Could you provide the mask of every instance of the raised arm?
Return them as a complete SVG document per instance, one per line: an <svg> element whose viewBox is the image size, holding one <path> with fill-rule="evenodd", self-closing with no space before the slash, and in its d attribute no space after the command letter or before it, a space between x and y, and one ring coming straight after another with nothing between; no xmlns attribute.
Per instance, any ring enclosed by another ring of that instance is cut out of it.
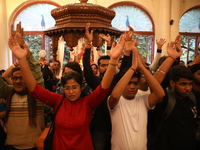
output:
<svg viewBox="0 0 200 150"><path fill-rule="evenodd" d="M167 46L167 49L168 55L165 60L157 70L154 75L154 76L157 80L159 83L163 83L162 82L165 77L167 72L168 72L172 65L174 61L178 61L176 59L180 57L182 54L182 50L180 45L181 43L180 36L179 34L176 38L175 42L169 42Z"/></svg>
<svg viewBox="0 0 200 150"><path fill-rule="evenodd" d="M41 70L40 64L36 61L32 55L32 52L31 54L30 50L25 43L23 36L23 28L21 26L21 22L19 22L16 27L16 31L13 31L13 26L11 26L11 34L12 38L15 38L15 40L19 45L22 48L24 48L24 44L27 49L27 53L26 57L31 70L33 75L39 85L40 84L43 88L44 86L44 81L43 76Z"/></svg>
<svg viewBox="0 0 200 150"><path fill-rule="evenodd" d="M121 66L120 72L124 70L123 69L131 67L132 63L132 54L131 56L132 52L132 47L133 45L137 46L138 42L138 38L134 39L133 37L134 33L134 29L130 26L127 27L129 27L129 31L127 32L125 32L125 33L128 38L126 38L126 40L124 48L124 55Z"/></svg>
<svg viewBox="0 0 200 150"><path fill-rule="evenodd" d="M111 42L111 38L109 34L105 35L103 34L99 34L99 38L100 37L107 42L107 46L109 46L110 47L112 43Z"/></svg>
<svg viewBox="0 0 200 150"><path fill-rule="evenodd" d="M33 91L35 87L36 83L36 81L30 69L28 62L26 58L28 54L28 48L26 44L23 45L23 48L20 47L15 36L14 39L11 35L8 42L9 47L12 51L18 60L20 67L20 69L22 73L23 79L29 91Z"/></svg>
<svg viewBox="0 0 200 150"><path fill-rule="evenodd" d="M106 54L109 55L110 55L110 51L112 43L112 40L109 34L105 35L103 34L99 34L99 37L103 39L103 40L107 42L107 49ZM102 51L99 50L98 53L99 56L102 56Z"/></svg>
<svg viewBox="0 0 200 150"><path fill-rule="evenodd" d="M91 42L93 38L93 31L89 32L89 29L90 25L88 22L86 25L86 29L84 30L86 30L85 34L87 39L86 44L85 53L84 51L83 59L84 75L86 81L89 86L90 87L94 90L100 83L100 78L94 75L90 64L90 58L91 46L92 48Z"/></svg>
<svg viewBox="0 0 200 150"><path fill-rule="evenodd" d="M110 108L112 109L117 105L122 94L125 88L128 84L132 76L135 72L137 67L138 67L138 53L136 53L137 49L133 43L132 44L132 50L133 48L132 57L133 57L132 60L132 64L131 69L128 69L128 70L124 75L118 82L115 86L110 96L108 101L110 102L108 103Z"/></svg>
<svg viewBox="0 0 200 150"><path fill-rule="evenodd" d="M18 61L15 62L8 68L6 70L2 75L2 77L5 81L6 79L6 82L10 85L14 84L13 83L11 79L12 74L12 70L13 68L18 66Z"/></svg>
<svg viewBox="0 0 200 150"><path fill-rule="evenodd" d="M115 73L116 66L118 62L119 58L124 47L125 41L126 36L122 35L121 34L120 39L116 45L115 42L113 42L112 47L110 53L110 59L108 67L104 75L101 83L101 87L104 89L105 89L109 88Z"/></svg>
<svg viewBox="0 0 200 150"><path fill-rule="evenodd" d="M156 40L157 48L157 52L155 57L152 63L149 67L151 70L155 72L158 67L158 63L159 59L161 56L162 52L162 48L163 46L166 42L166 40L162 38L159 39L161 40Z"/></svg>
<svg viewBox="0 0 200 150"><path fill-rule="evenodd" d="M150 72L150 71L146 69L144 65L141 61L142 60L138 58L138 67L143 75L145 76L145 78L147 81L151 89L151 93L148 98L149 106L152 107L156 105L158 103L162 101L162 99L165 95L165 93L159 82L158 82Z"/></svg>

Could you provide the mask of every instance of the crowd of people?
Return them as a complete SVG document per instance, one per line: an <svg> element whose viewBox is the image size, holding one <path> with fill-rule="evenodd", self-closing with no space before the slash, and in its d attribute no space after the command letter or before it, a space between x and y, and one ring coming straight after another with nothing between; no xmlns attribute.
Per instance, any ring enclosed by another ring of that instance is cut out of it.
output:
<svg viewBox="0 0 200 150"><path fill-rule="evenodd" d="M118 42L113 41L109 35L100 35L100 37L107 42L107 48L110 52L109 55L104 55L99 57L97 64L91 61L91 53L93 36L93 32L90 28L90 23L86 23L85 32L86 42L82 51L83 70L78 62L67 62L63 68L59 60L45 61L45 49L39 53L40 60L36 61L33 57L28 47L23 39L23 30L20 23L17 25L16 32L12 32L8 42L9 47L18 61L1 73L0 82L0 150L37 150L36 142L44 130L52 121L55 116L55 127L52 145L53 150L119 150L177 150L181 149L190 150L195 150L200 149L200 103L199 99L200 95L200 54L191 63L186 66L184 62L179 59L182 54L180 34L174 41L168 42L166 50L168 55L161 57L163 45L167 42L165 39L156 40L157 48L156 56L152 64L146 63L137 48L138 40L133 38L134 32L133 28L129 25L129 31L123 33ZM59 110L54 114L60 104Z"/></svg>

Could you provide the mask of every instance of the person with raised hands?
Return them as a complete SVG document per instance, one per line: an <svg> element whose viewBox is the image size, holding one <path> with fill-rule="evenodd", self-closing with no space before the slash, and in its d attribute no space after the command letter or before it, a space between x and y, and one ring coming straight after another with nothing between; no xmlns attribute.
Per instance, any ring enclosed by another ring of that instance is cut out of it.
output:
<svg viewBox="0 0 200 150"><path fill-rule="evenodd" d="M44 115L43 111L44 111L43 103L37 100L28 93L28 90L24 82L21 72L20 68L17 63L15 63L7 69L5 75L10 77L11 75L12 85L6 84L0 76L0 97L6 100L6 107L5 114L4 118L7 130L7 135L5 143L6 143L6 149L9 150L18 149L37 150L35 142L42 132L44 128ZM27 53L25 57L37 82L43 86L44 82L41 71L39 63L35 61L29 50L27 48ZM11 37L16 39L19 44L19 48L23 48L25 43L22 36L23 34L23 30L21 27L21 23L17 24L17 29L15 33L11 28L11 33L12 33Z"/></svg>
<svg viewBox="0 0 200 150"><path fill-rule="evenodd" d="M112 150L118 149L131 150L135 149L138 150L143 150L147 149L147 113L149 109L153 109L156 104L162 101L165 94L162 88L155 78L151 75L150 71L146 69L141 60L140 55L136 46L132 43L132 64L130 68L126 72L116 85L113 90L107 102L110 113L112 125L112 138L111 140ZM140 79L140 73L136 72L138 68L143 75L144 75L152 90L151 94L144 95L136 97L135 96L139 87L138 88L138 83Z"/></svg>
<svg viewBox="0 0 200 150"><path fill-rule="evenodd" d="M110 149L111 126L110 116L108 111L107 104L107 99L105 98L103 102L94 110L94 114L91 123L90 128L91 126L92 141L95 149L101 150ZM104 55L100 57L99 58L97 63L98 65L99 76L94 75L91 66L90 62L91 46L87 44L83 58L84 76L88 86L95 90L96 88L100 83L108 67L110 59L110 55ZM103 40L107 41L107 50L111 50L111 37L107 35L108 36L101 34L99 35ZM90 24L86 24L86 33L87 43L91 44L92 40L89 38L91 34L89 33Z"/></svg>
<svg viewBox="0 0 200 150"><path fill-rule="evenodd" d="M108 67L99 86L90 94L84 97L81 97L82 83L82 77L78 72L72 71L66 74L62 79L62 84L64 88L64 95L60 95L49 91L43 88L37 84L33 76L27 63L26 56L27 52L27 48L24 44L24 48L21 48L13 37L10 38L9 43L11 49L14 54L18 59L21 68L22 76L27 87L32 95L44 103L56 109L63 99L63 102L58 111L56 115L55 122L55 129L52 146L52 150L77 149L81 149L94 150L93 145L91 140L90 129L89 127L92 117L93 110L102 102L107 95L109 91L109 87L115 72L115 68L122 50L124 46L125 37L121 35L119 42L115 45L114 43L112 46L110 55L111 57ZM88 42L86 47L90 47L93 36L92 32L90 32L88 38L87 36Z"/></svg>
<svg viewBox="0 0 200 150"><path fill-rule="evenodd" d="M185 149L196 150L196 127L197 109L195 97L191 92L193 79L193 74L190 69L185 66L177 65L179 64L173 66L173 63L177 61L177 58L181 57L182 52L181 45L180 47L181 42L180 35L176 36L176 40L168 43L167 48L168 55L165 60L157 70L154 75L160 84L167 77L169 81L168 89L165 89L166 95L161 103L157 104L155 109L156 111L156 128L155 145L154 150L174 150Z"/></svg>
<svg viewBox="0 0 200 150"><path fill-rule="evenodd" d="M168 72L173 65L174 63L178 62L178 58L181 56L183 51L182 52L181 45L181 40L180 35L177 35L176 39L174 40L176 41L172 41L167 44L167 49L168 57L167 55L163 63L159 66L154 75L156 79L157 79L159 83L162 83L165 77L169 77L167 76L166 76ZM170 83L165 83L167 84L166 86ZM178 63L177 64L178 66Z"/></svg>

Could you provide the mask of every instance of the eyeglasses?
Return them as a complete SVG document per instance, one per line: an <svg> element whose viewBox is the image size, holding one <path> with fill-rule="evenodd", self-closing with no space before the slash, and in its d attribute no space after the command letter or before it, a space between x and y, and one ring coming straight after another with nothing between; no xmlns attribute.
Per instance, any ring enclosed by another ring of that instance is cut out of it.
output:
<svg viewBox="0 0 200 150"><path fill-rule="evenodd" d="M23 77L21 76L14 76L11 78L13 81L17 81L19 79L21 82L23 79Z"/></svg>
<svg viewBox="0 0 200 150"><path fill-rule="evenodd" d="M63 91L64 90L68 92L70 92L71 89L73 92L74 92L78 90L79 86L73 86L71 87L63 87Z"/></svg>

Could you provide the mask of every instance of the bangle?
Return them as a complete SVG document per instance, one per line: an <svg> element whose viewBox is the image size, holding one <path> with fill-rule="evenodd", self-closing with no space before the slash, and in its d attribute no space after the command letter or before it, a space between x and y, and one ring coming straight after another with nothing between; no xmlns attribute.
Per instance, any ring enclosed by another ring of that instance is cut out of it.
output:
<svg viewBox="0 0 200 150"><path fill-rule="evenodd" d="M113 66L117 66L119 64L117 63L118 64L110 63L109 61L109 64Z"/></svg>
<svg viewBox="0 0 200 150"><path fill-rule="evenodd" d="M132 70L135 72L137 71L132 67L128 68Z"/></svg>
<svg viewBox="0 0 200 150"><path fill-rule="evenodd" d="M166 58L171 58L175 61L177 62L179 60L177 60L171 56L169 55L170 56L166 56Z"/></svg>
<svg viewBox="0 0 200 150"><path fill-rule="evenodd" d="M156 70L164 74L165 74L167 73L159 69Z"/></svg>

